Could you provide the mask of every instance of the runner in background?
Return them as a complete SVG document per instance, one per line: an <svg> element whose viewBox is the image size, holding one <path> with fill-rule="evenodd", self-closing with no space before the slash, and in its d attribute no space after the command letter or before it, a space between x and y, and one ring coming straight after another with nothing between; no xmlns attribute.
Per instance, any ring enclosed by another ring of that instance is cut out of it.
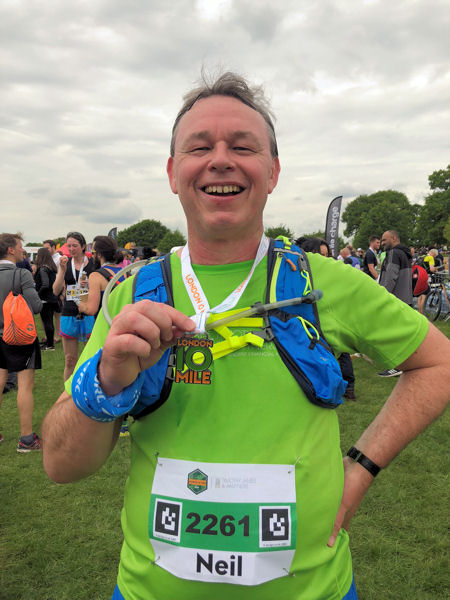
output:
<svg viewBox="0 0 450 600"><path fill-rule="evenodd" d="M117 242L113 239L107 236L96 236L93 241L92 252L95 270L89 274L89 294L86 302L81 302L78 306L79 312L86 315L92 315L96 317L101 308L103 293L110 279L123 268L119 264L122 260L122 254L118 249Z"/></svg>
<svg viewBox="0 0 450 600"><path fill-rule="evenodd" d="M54 333L53 316L55 311L59 310L59 299L53 292L53 285L56 279L57 268L48 249L44 247L38 250L36 258L36 272L35 276L36 290L43 303L41 313L41 317L46 337L46 341L41 344L42 350L54 350Z"/></svg>
<svg viewBox="0 0 450 600"><path fill-rule="evenodd" d="M62 301L60 297L58 297L58 309L54 309L54 326L55 332L54 343L61 343L61 338L59 334L60 326L60 322ZM50 251L57 270L58 268L61 255L56 249L56 244L54 240L48 239L43 241L43 247L48 249Z"/></svg>
<svg viewBox="0 0 450 600"><path fill-rule="evenodd" d="M6 343L0 339L0 406L5 385L8 378L8 373L17 373L18 386L17 397L17 403L20 419L20 429L21 433L17 447L17 453L27 453L42 450L41 439L33 430L33 422L34 399L33 394L35 370L41 369L41 356L38 337L32 344L14 346ZM0 306L2 306L6 298L12 290L13 294L22 294L33 314L38 314L42 307L42 303L36 291L34 282L31 274L28 270L17 268L16 264L23 259L22 237L20 233L15 234L3 233L0 236ZM3 311L0 309L0 338L2 338L4 322ZM4 438L0 433L0 443Z"/></svg>
<svg viewBox="0 0 450 600"><path fill-rule="evenodd" d="M78 232L69 232L66 237L66 242L70 257L62 256L59 262L58 272L53 288L54 295L59 296L62 292L64 296L60 328L60 334L62 338L65 358L64 381L68 379L72 373L77 362L79 349L79 342L86 342L92 331L95 319L94 317L81 314L78 309L79 302L86 302L88 297L88 278L94 267L92 260L85 257L86 243L84 236Z"/></svg>

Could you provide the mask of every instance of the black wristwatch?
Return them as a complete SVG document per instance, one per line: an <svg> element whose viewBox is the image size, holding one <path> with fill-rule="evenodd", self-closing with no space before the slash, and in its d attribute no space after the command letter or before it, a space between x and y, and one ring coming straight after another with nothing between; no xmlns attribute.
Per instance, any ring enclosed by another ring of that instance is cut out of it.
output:
<svg viewBox="0 0 450 600"><path fill-rule="evenodd" d="M368 470L374 478L377 475L381 469L378 465L377 465L360 451L356 447L352 447L348 450L347 455L356 462L357 462L367 470Z"/></svg>

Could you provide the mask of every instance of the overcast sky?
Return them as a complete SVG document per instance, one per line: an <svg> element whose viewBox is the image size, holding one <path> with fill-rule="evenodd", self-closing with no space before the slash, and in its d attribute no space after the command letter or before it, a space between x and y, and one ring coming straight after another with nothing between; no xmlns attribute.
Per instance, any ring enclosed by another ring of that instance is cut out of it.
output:
<svg viewBox="0 0 450 600"><path fill-rule="evenodd" d="M344 195L344 205L356 196L390 188L404 192L411 202L421 202L428 191L428 174L449 164L450 98L449 37L449 6L447 0L281 0L277 3L260 0L126 0L0 0L0 167L1 231L22 231L27 242L64 235L70 230L80 230L89 240L115 226L121 229L149 217L185 231L183 214L168 185L165 168L169 150L170 130L184 93L199 78L200 68L236 70L255 83L263 83L277 118L276 126L282 170L278 186L268 201L265 225L287 224L297 235L324 227L327 206L335 195Z"/></svg>

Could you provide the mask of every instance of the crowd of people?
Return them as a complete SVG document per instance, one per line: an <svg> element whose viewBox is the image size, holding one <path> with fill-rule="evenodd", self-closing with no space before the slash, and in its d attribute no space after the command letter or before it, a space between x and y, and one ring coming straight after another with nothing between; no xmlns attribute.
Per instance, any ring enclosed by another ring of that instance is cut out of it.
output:
<svg viewBox="0 0 450 600"><path fill-rule="evenodd" d="M45 336L34 347L25 373L18 377L15 371L3 373L4 383L0 380L0 400L2 390L8 391L18 385L19 397L19 411L25 415L17 450L23 452L41 449L41 440L35 432L30 431L29 418L33 384L31 380L32 372L41 365L40 351L53 351L56 343L62 342L65 360L63 378L66 382L73 372L78 359L80 345L89 339L96 318L101 309L103 294L110 279L123 268L141 259L147 259L159 253L148 246L137 248L134 242L127 243L125 249L120 249L112 237L97 235L88 249L84 236L78 232L69 232L65 241L66 254L61 253L52 239L44 240L43 245L38 251L34 261L30 261L27 251L22 246L22 237L18 234L1 234L10 240L14 239L18 245L14 257L16 267L29 271L33 277L36 292L41 304L34 297L32 306L34 311L38 308ZM414 280L411 276L411 270L414 265L421 265L429 275L445 271L444 257L447 247L414 248L401 245L398 231L390 230L381 236L371 235L367 251L348 244L340 250L337 259L365 273L400 299L413 306ZM343 398L355 401L355 377L350 353L339 354L338 360L343 378L348 384ZM318 253L331 259L332 253L326 239L304 236L296 240L297 245L307 252ZM421 312L430 289L428 285L417 297L417 309ZM401 371L393 368L382 371L377 375L384 377L400 376ZM127 433L127 424L121 429L122 435Z"/></svg>
<svg viewBox="0 0 450 600"><path fill-rule="evenodd" d="M1 362L0 367L0 406L3 393L17 387L17 404L20 416L21 432L16 452L25 453L42 450L42 443L39 436L32 428L34 372L42 367L41 352L55 351L55 344L62 342L65 360L63 376L64 382L70 377L78 359L80 345L89 339L96 317L100 310L103 293L109 280L122 268L144 257L154 256L157 252L146 246L139 252L134 243L127 244L128 249L119 249L115 239L100 235L95 237L88 252L85 237L80 232L68 232L65 242L65 254L57 250L55 241L47 238L37 252L34 262L30 261L21 234L0 233L0 298L1 306L10 291L16 294L21 293L35 315L40 315L45 337L35 340L30 346L9 346L0 339ZM3 333L3 314L0 310L0 338ZM0 444L4 439L0 433ZM15 272L20 274L13 279ZM124 281L122 276L118 282Z"/></svg>
<svg viewBox="0 0 450 600"><path fill-rule="evenodd" d="M17 450L23 452L41 449L41 441L38 435L29 428L33 387L32 374L41 364L40 351L53 351L56 343L62 342L65 360L63 380L68 381L78 360L80 344L89 339L96 318L101 309L103 294L110 279L123 268L141 259L147 259L159 253L148 246L137 248L134 242L127 243L125 249L120 249L112 237L97 235L88 249L84 236L78 232L69 232L65 241L66 254L61 253L52 239L44 240L43 245L38 251L34 261L30 261L19 234L2 234L5 243L14 239L17 244L14 257L16 267L29 271L33 276L36 293L41 303L34 297L30 303L34 311L39 312L45 336L35 345L25 373L18 377L15 371L3 373L4 385L0 379L0 401L2 392L18 386L19 398L18 404L23 424ZM444 254L447 247L414 248L402 245L397 231L389 230L381 236L371 235L367 251L348 244L340 250L337 259L365 273L406 303L413 306L414 280L411 276L411 268L417 264L423 266L428 275L445 271ZM343 378L348 384L343 398L355 401L355 377L350 353L339 354L338 360ZM316 253L332 258L332 253L329 245L325 239L305 236L296 240L297 245L307 252ZM417 297L417 309L422 313L429 285ZM401 371L394 368L377 373L383 377L399 376ZM127 429L126 424L121 431L126 435Z"/></svg>

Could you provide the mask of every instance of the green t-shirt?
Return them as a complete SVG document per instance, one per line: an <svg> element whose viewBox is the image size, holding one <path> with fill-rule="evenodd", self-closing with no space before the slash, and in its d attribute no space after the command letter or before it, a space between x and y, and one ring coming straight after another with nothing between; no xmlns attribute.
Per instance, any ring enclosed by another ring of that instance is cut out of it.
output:
<svg viewBox="0 0 450 600"><path fill-rule="evenodd" d="M168 400L156 411L131 425L131 467L126 487L122 521L124 539L118 581L119 588L126 599L255 599L292 598L302 600L340 600L350 588L352 571L347 532L342 530L333 549L326 546L341 498L343 479L337 412L311 405L287 370L271 342L260 348L249 345L212 363L210 385L174 384ZM359 351L371 356L382 368L394 367L411 355L424 339L428 325L425 319L362 273L319 255L309 255L315 288L324 292L318 307L322 329L336 353ZM194 268L211 306L218 304L247 276L252 262ZM265 298L267 259L257 268L237 307L246 307ZM175 307L188 315L194 313L181 279L180 259L171 255ZM101 315L80 361L80 365L102 345L108 329ZM113 292L109 304L112 316L131 300L131 280L126 280ZM215 331L210 336L216 343L222 339ZM235 333L240 336L248 329L240 328Z"/></svg>

